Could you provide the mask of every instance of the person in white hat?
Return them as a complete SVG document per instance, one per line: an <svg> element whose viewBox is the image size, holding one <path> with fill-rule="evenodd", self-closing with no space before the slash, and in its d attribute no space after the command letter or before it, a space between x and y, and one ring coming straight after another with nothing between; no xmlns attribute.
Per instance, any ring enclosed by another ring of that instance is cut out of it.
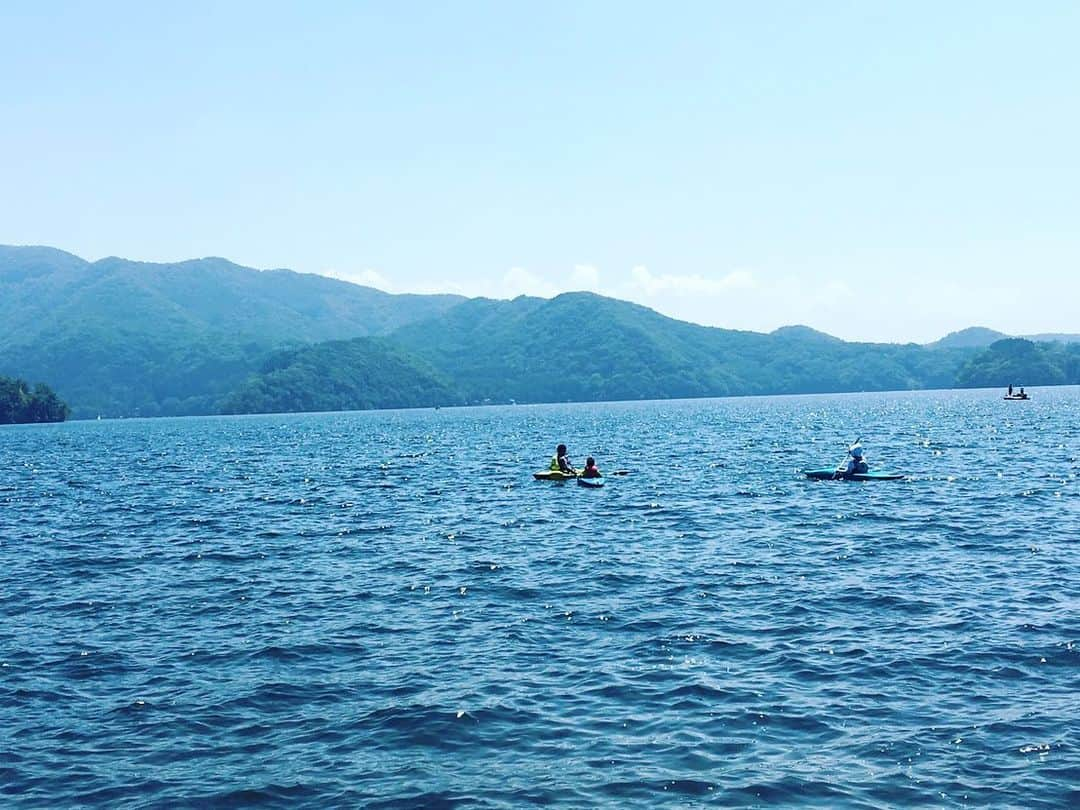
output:
<svg viewBox="0 0 1080 810"><path fill-rule="evenodd" d="M858 473L860 474L869 472L869 467L863 456L863 450L860 444L856 443L848 451L850 458L846 468L843 473L844 476L849 476Z"/></svg>

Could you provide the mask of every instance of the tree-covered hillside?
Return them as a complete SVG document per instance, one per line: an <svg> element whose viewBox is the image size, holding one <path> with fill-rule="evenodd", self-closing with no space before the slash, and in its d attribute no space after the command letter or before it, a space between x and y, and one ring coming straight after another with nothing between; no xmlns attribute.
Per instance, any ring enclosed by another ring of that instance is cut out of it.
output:
<svg viewBox="0 0 1080 810"><path fill-rule="evenodd" d="M959 371L956 382L959 387L1004 387L1010 385L1038 386L1045 385L1080 384L1080 343L1037 343L1024 339L1015 338L997 341L970 359Z"/></svg>
<svg viewBox="0 0 1080 810"><path fill-rule="evenodd" d="M52 248L0 246L0 348L28 343L70 328L91 325L115 326L134 332L150 332L174 335L225 334L264 343L307 342L386 334L405 324L435 316L464 299L456 296L395 295L322 276L282 270L256 271L216 257L159 265L110 257L91 263Z"/></svg>
<svg viewBox="0 0 1080 810"><path fill-rule="evenodd" d="M433 296L396 296L319 276L244 268L219 258L156 265L111 258L91 263L53 248L0 248L0 373L49 380L77 417L178 415L235 412L387 407L492 401L574 401L933 388L964 386L1077 382L1077 346L1005 340L984 348L997 334L985 329L964 330L928 346L846 342L803 326L784 327L768 334L705 327L671 319L645 307L587 293L562 294L551 300L523 297L510 301Z"/></svg>
<svg viewBox="0 0 1080 810"><path fill-rule="evenodd" d="M377 338L361 338L348 341L334 341L275 354L264 363L258 374L252 376L225 400L221 407L223 413L256 413L401 408L460 404L460 398L438 374L421 362Z"/></svg>
<svg viewBox="0 0 1080 810"><path fill-rule="evenodd" d="M59 422L64 421L69 413L69 407L46 385L40 383L32 387L25 380L0 377L0 424L13 424Z"/></svg>
<svg viewBox="0 0 1080 810"><path fill-rule="evenodd" d="M1008 337L1003 333L983 327L969 327L965 329L950 333L937 341L927 344L927 348L984 348L996 341Z"/></svg>
<svg viewBox="0 0 1080 810"><path fill-rule="evenodd" d="M478 299L465 302L439 318L413 324L396 331L390 338L453 379L468 400L546 401L650 398L949 387L954 384L957 369L970 352L951 350L930 351L915 345L846 343L806 328L783 329L771 335L704 327L668 318L644 307L587 293L569 293L550 300L521 298L508 302Z"/></svg>
<svg viewBox="0 0 1080 810"><path fill-rule="evenodd" d="M970 327L959 331L951 333L942 338L927 345L927 348L967 348L984 349L996 342L1011 337L1021 337L1033 342L1046 343L1058 342L1065 343L1080 343L1080 334L1069 334L1065 333L1012 336L993 330L982 327Z"/></svg>
<svg viewBox="0 0 1080 810"><path fill-rule="evenodd" d="M387 333L404 324L437 315L462 300L453 296L397 296L320 276L282 270L258 271L215 258L168 264L141 263L112 258L92 263L51 248L0 247L0 373L19 373L50 380L79 417L214 413L222 399L260 365L268 354L282 348L326 340Z"/></svg>

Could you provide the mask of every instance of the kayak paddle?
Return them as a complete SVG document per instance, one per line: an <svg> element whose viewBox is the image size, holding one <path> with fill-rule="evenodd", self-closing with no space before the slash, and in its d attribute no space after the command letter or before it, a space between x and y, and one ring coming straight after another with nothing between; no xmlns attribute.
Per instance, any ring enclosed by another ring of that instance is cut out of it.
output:
<svg viewBox="0 0 1080 810"><path fill-rule="evenodd" d="M834 478L840 478L846 468L847 458L851 453L851 451L861 443L861 437L858 437L855 442L850 445L844 458L837 467Z"/></svg>

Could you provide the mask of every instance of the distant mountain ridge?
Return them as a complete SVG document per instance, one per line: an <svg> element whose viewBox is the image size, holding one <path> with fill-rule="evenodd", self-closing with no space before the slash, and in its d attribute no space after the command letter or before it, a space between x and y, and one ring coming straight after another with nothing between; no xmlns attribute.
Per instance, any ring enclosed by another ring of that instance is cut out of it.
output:
<svg viewBox="0 0 1080 810"><path fill-rule="evenodd" d="M944 337L925 346L929 348L986 348L998 341L1016 337L1036 342L1049 342L1076 343L1080 342L1080 334L1050 334L1028 335L1011 335L983 327L970 327L965 329L950 333Z"/></svg>
<svg viewBox="0 0 1080 810"><path fill-rule="evenodd" d="M1080 334L1056 333L1045 333L1041 334L1018 336L1034 342L1041 342L1080 343Z"/></svg>
<svg viewBox="0 0 1080 810"><path fill-rule="evenodd" d="M945 350L937 354L913 345L847 343L801 326L768 334L706 327L672 319L639 305L587 293L566 293L551 299L520 298L510 302L475 299L464 302L439 318L416 322L397 331L388 338L455 381L467 400L574 401L948 387L966 356Z"/></svg>
<svg viewBox="0 0 1080 810"><path fill-rule="evenodd" d="M965 329L950 333L936 341L925 345L929 348L933 349L944 348L982 348L990 345L998 340L1010 337L1003 333L983 327L970 327Z"/></svg>
<svg viewBox="0 0 1080 810"><path fill-rule="evenodd" d="M330 341L275 353L266 360L257 374L252 375L228 396L220 406L223 413L266 413L300 411L328 411L381 408L408 408L463 404L452 384L441 378L435 370L380 338L358 338L346 341Z"/></svg>
<svg viewBox="0 0 1080 810"><path fill-rule="evenodd" d="M27 341L50 326L51 318L97 322L105 318L122 320L125 324L179 332L227 332L258 340L316 341L387 333L409 322L438 314L465 299L454 295L395 295L319 275L298 273L288 270L253 270L216 257L159 264L110 257L91 263L57 249L36 247L0 247L0 348Z"/></svg>
<svg viewBox="0 0 1080 810"><path fill-rule="evenodd" d="M216 258L159 264L109 258L90 263L66 252L44 247L0 247L0 373L49 381L71 405L75 416L209 413L248 374L256 371L268 353L286 347L360 336L386 334L410 322L436 316L465 299L454 295L396 295L334 279L284 270L259 271Z"/></svg>
<svg viewBox="0 0 1080 810"><path fill-rule="evenodd" d="M1079 343L1013 342L994 331L973 327L926 346L847 342L805 326L786 326L768 334L702 326L673 319L642 306L589 293L568 293L549 299L522 297L509 301L448 296L395 295L333 279L283 270L253 270L216 257L160 265L108 257L95 263L46 247L0 247L0 374L44 381L71 405L74 417L202 414L229 411L297 410L396 407L467 402L599 400L954 387L958 385L1050 384L1080 380Z"/></svg>
<svg viewBox="0 0 1080 810"><path fill-rule="evenodd" d="M778 328L769 333L773 336L786 338L815 340L832 343L843 343L841 339L804 325L791 325Z"/></svg>

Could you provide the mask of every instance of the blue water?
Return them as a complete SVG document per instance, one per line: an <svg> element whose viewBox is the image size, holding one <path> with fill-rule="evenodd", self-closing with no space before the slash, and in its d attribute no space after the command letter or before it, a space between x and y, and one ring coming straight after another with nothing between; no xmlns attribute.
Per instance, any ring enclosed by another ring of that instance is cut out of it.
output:
<svg viewBox="0 0 1080 810"><path fill-rule="evenodd" d="M1031 402L1002 402L998 390L71 423L0 428L0 804L31 807L269 806L464 807L675 807L792 805L834 807L1065 807L1080 800L1080 388L1036 389ZM590 452L603 468L632 470L597 490L531 480L562 440L579 465ZM861 436L873 469L906 472L908 479L892 483L807 482L799 469L836 465L855 436Z"/></svg>

